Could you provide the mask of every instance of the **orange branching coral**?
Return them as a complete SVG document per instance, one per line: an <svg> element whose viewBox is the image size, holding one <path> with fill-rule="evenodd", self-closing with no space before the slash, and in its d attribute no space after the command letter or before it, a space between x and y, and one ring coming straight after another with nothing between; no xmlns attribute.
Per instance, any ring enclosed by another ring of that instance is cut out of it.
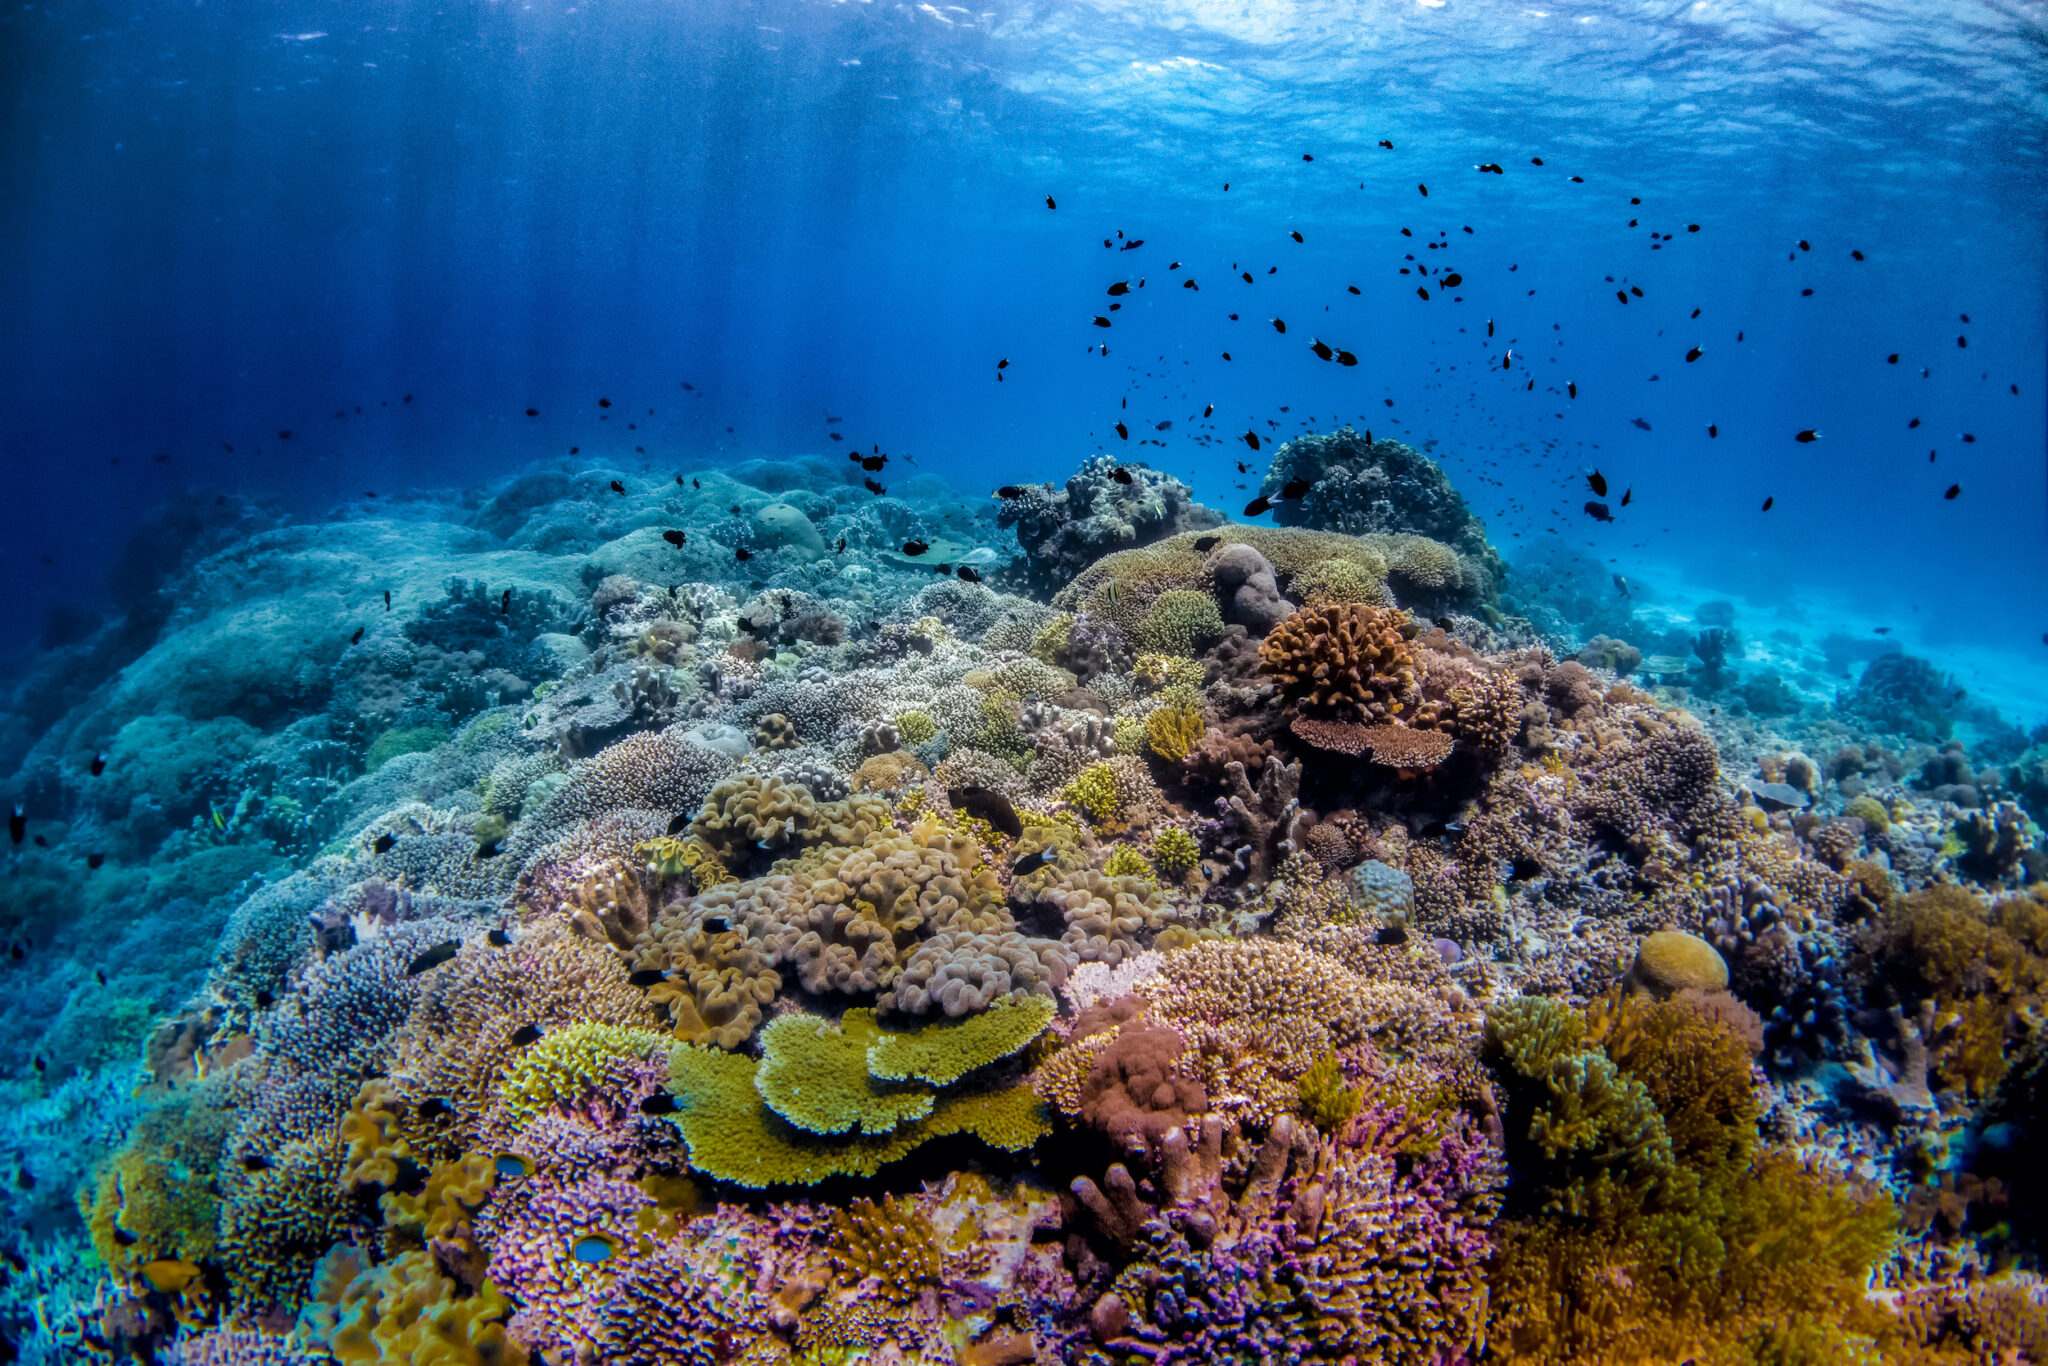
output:
<svg viewBox="0 0 2048 1366"><path fill-rule="evenodd" d="M1360 603L1321 603L1300 609L1274 628L1260 648L1260 665L1292 703L1303 710L1340 719L1367 723L1391 721L1413 705L1418 695L1413 656L1404 629L1410 623L1402 611Z"/></svg>

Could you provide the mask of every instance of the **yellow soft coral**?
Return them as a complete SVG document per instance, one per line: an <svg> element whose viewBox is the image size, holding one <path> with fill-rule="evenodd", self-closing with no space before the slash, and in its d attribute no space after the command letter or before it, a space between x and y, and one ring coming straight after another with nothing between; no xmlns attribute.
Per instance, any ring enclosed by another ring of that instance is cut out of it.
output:
<svg viewBox="0 0 2048 1366"><path fill-rule="evenodd" d="M463 1295L458 1284L441 1273L430 1253L415 1250L364 1272L349 1283L332 1309L334 1324L327 1348L343 1366L377 1366L381 1363L409 1363L413 1366L524 1366L528 1354L506 1336L504 1325L514 1306L487 1281L474 1295Z"/></svg>
<svg viewBox="0 0 2048 1366"><path fill-rule="evenodd" d="M1145 734L1150 750L1159 757L1175 762L1182 760L1199 742L1207 726L1200 709L1180 702L1156 708L1145 720Z"/></svg>

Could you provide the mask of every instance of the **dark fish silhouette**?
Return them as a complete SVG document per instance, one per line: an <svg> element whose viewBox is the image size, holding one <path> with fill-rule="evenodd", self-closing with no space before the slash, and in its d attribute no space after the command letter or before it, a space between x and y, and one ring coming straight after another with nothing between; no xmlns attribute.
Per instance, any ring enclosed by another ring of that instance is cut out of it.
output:
<svg viewBox="0 0 2048 1366"><path fill-rule="evenodd" d="M396 837L387 832L378 836L373 842L371 847L374 854L381 855L389 851L397 842Z"/></svg>
<svg viewBox="0 0 2048 1366"><path fill-rule="evenodd" d="M877 496L883 496L886 492L885 487L878 482L871 478L863 478L863 485L872 493Z"/></svg>
<svg viewBox="0 0 2048 1366"><path fill-rule="evenodd" d="M1053 196L1047 195L1045 200L1048 210L1056 210L1057 205Z"/></svg>
<svg viewBox="0 0 2048 1366"><path fill-rule="evenodd" d="M1007 357L1000 359L996 368L999 371L1006 369L1010 363Z"/></svg>
<svg viewBox="0 0 2048 1366"><path fill-rule="evenodd" d="M1109 296L1122 296L1129 293L1129 284L1125 281L1118 281L1109 286L1106 291Z"/></svg>
<svg viewBox="0 0 2048 1366"><path fill-rule="evenodd" d="M1583 506L1584 512L1598 522L1610 522L1614 520L1606 504L1595 501L1588 501Z"/></svg>
<svg viewBox="0 0 2048 1366"><path fill-rule="evenodd" d="M1276 332L1284 334L1287 329L1284 320L1276 317L1270 320Z"/></svg>
<svg viewBox="0 0 2048 1366"><path fill-rule="evenodd" d="M1652 430L1651 425L1645 420L1639 417L1631 420L1631 425L1645 431Z"/></svg>
<svg viewBox="0 0 2048 1366"><path fill-rule="evenodd" d="M652 1116L658 1116L674 1113L678 1107L675 1097L668 1092L657 1092L642 1100L638 1107L641 1113Z"/></svg>
<svg viewBox="0 0 2048 1366"><path fill-rule="evenodd" d="M87 864L89 869L96 870L103 866L106 857L104 853L94 852L87 855ZM103 974L100 979L103 985L105 980Z"/></svg>
<svg viewBox="0 0 2048 1366"><path fill-rule="evenodd" d="M1251 450L1256 451L1260 449L1260 439L1256 433L1248 430L1244 435L1243 438Z"/></svg>
<svg viewBox="0 0 2048 1366"><path fill-rule="evenodd" d="M1213 534L1199 537L1193 542L1193 548L1198 552L1206 552L1214 548L1221 541L1221 537Z"/></svg>
<svg viewBox="0 0 2048 1366"><path fill-rule="evenodd" d="M508 1041L515 1046L525 1046L538 1041L542 1036L542 1029L538 1024L530 1023L517 1030Z"/></svg>
<svg viewBox="0 0 2048 1366"><path fill-rule="evenodd" d="M1943 495L1946 500L1953 500L1957 498L1961 492L1960 483L1950 485Z"/></svg>
<svg viewBox="0 0 2048 1366"><path fill-rule="evenodd" d="M974 583L981 582L981 576L973 567L966 565L960 565L956 571L957 578L967 582Z"/></svg>
<svg viewBox="0 0 2048 1366"><path fill-rule="evenodd" d="M1761 511L1767 512L1772 509L1774 502L1774 496L1767 496L1762 505Z"/></svg>
<svg viewBox="0 0 2048 1366"><path fill-rule="evenodd" d="M609 486L612 491L621 495L625 494L625 489L622 481L616 479L609 481Z"/></svg>
<svg viewBox="0 0 2048 1366"><path fill-rule="evenodd" d="M512 594L512 589L508 589L504 590L501 596L501 615L509 615L509 611Z"/></svg>
<svg viewBox="0 0 2048 1366"><path fill-rule="evenodd" d="M384 607L388 612L391 608L391 595L388 589L383 592Z"/></svg>
<svg viewBox="0 0 2048 1366"><path fill-rule="evenodd" d="M1340 365L1349 367L1358 365L1357 358L1354 354L1344 350L1339 350L1336 354L1336 360Z"/></svg>
<svg viewBox="0 0 2048 1366"><path fill-rule="evenodd" d="M888 459L887 455L875 455L867 457L856 457L864 471L877 472L884 467Z"/></svg>
<svg viewBox="0 0 2048 1366"><path fill-rule="evenodd" d="M662 532L662 539L673 546L680 548L686 544L686 535L682 530L670 529Z"/></svg>
<svg viewBox="0 0 2048 1366"><path fill-rule="evenodd" d="M1054 848L1048 847L1036 851L1016 861L1012 869L1013 876L1021 877L1036 871L1052 861L1056 852Z"/></svg>
<svg viewBox="0 0 2048 1366"><path fill-rule="evenodd" d="M1111 472L1110 478L1121 485L1130 486L1133 482L1133 477L1127 468L1119 466ZM1123 424L1119 423L1118 428L1121 434L1123 430Z"/></svg>
<svg viewBox="0 0 2048 1366"><path fill-rule="evenodd" d="M1329 361L1334 358L1334 351L1319 339L1317 339L1311 343L1311 350L1322 360Z"/></svg>
<svg viewBox="0 0 2048 1366"><path fill-rule="evenodd" d="M525 410L525 415L530 418L538 416L539 409L530 407Z"/></svg>
<svg viewBox="0 0 2048 1366"><path fill-rule="evenodd" d="M1576 386L1575 382L1568 382L1567 388L1568 398L1576 399Z"/></svg>
<svg viewBox="0 0 2048 1366"><path fill-rule="evenodd" d="M1454 272L1442 276L1439 282L1442 287L1449 288L1455 288L1462 284L1462 276Z"/></svg>
<svg viewBox="0 0 2048 1366"><path fill-rule="evenodd" d="M1010 485L1001 487L995 491L995 496L1001 499L1010 500L1021 497L1025 490L1019 486Z"/></svg>
<svg viewBox="0 0 2048 1366"><path fill-rule="evenodd" d="M90 775L97 777L104 772L107 765L107 759L103 752L96 752L89 764Z"/></svg>
<svg viewBox="0 0 2048 1366"><path fill-rule="evenodd" d="M1717 424L1709 424L1707 431L1710 439L1717 438L1718 434Z"/></svg>
<svg viewBox="0 0 2048 1366"><path fill-rule="evenodd" d="M1620 502L1620 506L1626 507L1632 502L1632 486L1626 488Z"/></svg>
<svg viewBox="0 0 2048 1366"><path fill-rule="evenodd" d="M350 638L350 645L359 644L364 634L366 628L358 627Z"/></svg>
<svg viewBox="0 0 2048 1366"><path fill-rule="evenodd" d="M920 540L912 539L906 541L902 547L902 553L908 556L917 556L925 554L929 548L928 544Z"/></svg>
<svg viewBox="0 0 2048 1366"><path fill-rule="evenodd" d="M1128 472L1120 468L1113 472L1111 477L1120 483L1128 485L1131 481ZM1121 439L1128 440L1128 431L1126 426L1123 422L1119 421L1114 428Z"/></svg>
<svg viewBox="0 0 2048 1366"><path fill-rule="evenodd" d="M1586 476L1588 486L1597 496L1605 497L1608 491L1607 483L1604 477L1599 471L1595 470Z"/></svg>
<svg viewBox="0 0 2048 1366"><path fill-rule="evenodd" d="M1804 429L1795 434L1795 441L1804 444L1811 443L1821 438L1821 433L1814 429Z"/></svg>
<svg viewBox="0 0 2048 1366"><path fill-rule="evenodd" d="M1279 497L1283 500L1291 501L1301 499L1313 486L1312 481L1297 477L1286 482L1280 492Z"/></svg>
<svg viewBox="0 0 2048 1366"><path fill-rule="evenodd" d="M1213 403L1205 405L1203 416L1205 420L1213 415Z"/></svg>
<svg viewBox="0 0 2048 1366"><path fill-rule="evenodd" d="M502 948L510 946L513 942L509 933L502 929L491 929L487 935L487 940L492 946Z"/></svg>
<svg viewBox="0 0 2048 1366"><path fill-rule="evenodd" d="M844 554L847 547L847 539L843 534L838 540L835 551L836 554Z"/></svg>
<svg viewBox="0 0 2048 1366"><path fill-rule="evenodd" d="M1108 328L1112 325L1110 320L1105 316L1098 315L1093 318L1093 325L1103 328Z"/></svg>
<svg viewBox="0 0 2048 1366"><path fill-rule="evenodd" d="M656 969L642 969L631 973L628 979L630 984L637 987L645 987L654 985L667 979L667 974L664 970Z"/></svg>
<svg viewBox="0 0 2048 1366"><path fill-rule="evenodd" d="M1688 350L1685 356L1686 363L1696 362L1703 353L1703 348L1695 346Z"/></svg>
<svg viewBox="0 0 2048 1366"><path fill-rule="evenodd" d="M1264 496L1260 496L1245 506L1243 515L1247 517L1254 517L1262 514L1269 510L1272 504L1270 499Z"/></svg>
<svg viewBox="0 0 2048 1366"><path fill-rule="evenodd" d="M437 944L419 954L411 961L406 970L406 976L417 976L449 961L455 957L461 945L460 939L450 939Z"/></svg>
<svg viewBox="0 0 2048 1366"><path fill-rule="evenodd" d="M735 559L739 562L746 562L752 559L751 551L744 547L740 547L735 550Z"/></svg>

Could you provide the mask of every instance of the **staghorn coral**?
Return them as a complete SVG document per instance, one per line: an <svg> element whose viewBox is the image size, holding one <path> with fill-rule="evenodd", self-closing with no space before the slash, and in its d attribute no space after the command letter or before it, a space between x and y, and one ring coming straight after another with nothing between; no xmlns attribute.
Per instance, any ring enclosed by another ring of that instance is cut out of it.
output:
<svg viewBox="0 0 2048 1366"><path fill-rule="evenodd" d="M1178 826L1167 826L1154 832L1151 847L1151 860L1153 869L1160 877L1169 881L1177 881L1186 877L1194 868L1199 859L1199 845L1186 830Z"/></svg>
<svg viewBox="0 0 2048 1366"><path fill-rule="evenodd" d="M1199 708L1183 703L1173 703L1156 709L1147 715L1143 726L1147 746L1152 753L1170 762L1184 760L1206 732L1206 722Z"/></svg>
<svg viewBox="0 0 2048 1366"><path fill-rule="evenodd" d="M1327 604L1300 609L1274 628L1260 648L1260 666L1293 705L1316 717L1367 724L1391 721L1413 706L1418 696L1413 656L1403 631L1408 619L1399 611L1362 604Z"/></svg>
<svg viewBox="0 0 2048 1366"><path fill-rule="evenodd" d="M825 1252L841 1285L853 1288L872 1278L878 1295L889 1304L906 1305L917 1299L925 1288L938 1283L942 1261L936 1232L929 1217L912 1203L887 1195L880 1203L858 1196L844 1208L831 1210L832 1233Z"/></svg>
<svg viewBox="0 0 2048 1366"><path fill-rule="evenodd" d="M1172 589L1159 595L1138 622L1137 634L1148 650L1169 656L1191 659L1223 636L1224 622L1211 594L1195 590Z"/></svg>

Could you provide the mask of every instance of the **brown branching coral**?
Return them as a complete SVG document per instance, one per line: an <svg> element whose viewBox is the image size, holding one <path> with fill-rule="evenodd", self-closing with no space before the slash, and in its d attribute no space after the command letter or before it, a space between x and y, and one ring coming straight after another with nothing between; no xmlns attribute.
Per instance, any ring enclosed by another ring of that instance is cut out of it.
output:
<svg viewBox="0 0 2048 1366"><path fill-rule="evenodd" d="M1303 608L1286 618L1268 635L1260 651L1261 666L1295 707L1314 715L1367 724L1394 720L1412 707L1418 698L1414 659L1403 628L1409 624L1405 612L1370 605L1324 603Z"/></svg>

